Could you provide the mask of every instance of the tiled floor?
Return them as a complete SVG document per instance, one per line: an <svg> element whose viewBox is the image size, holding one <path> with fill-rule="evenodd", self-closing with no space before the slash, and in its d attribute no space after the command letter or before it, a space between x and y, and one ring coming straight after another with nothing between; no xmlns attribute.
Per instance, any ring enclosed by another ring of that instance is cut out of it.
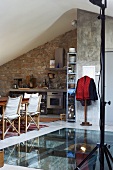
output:
<svg viewBox="0 0 113 170"><path fill-rule="evenodd" d="M71 123L63 121L55 121L57 122L46 123L40 122L40 124L48 125L48 127L42 128L38 131L36 130L28 132L26 134L24 133L19 136L12 137L8 138L5 139L0 141L0 149L2 149L12 145L16 144L20 142L26 141L26 140L34 138L51 132L54 131L55 131L62 128L70 128L85 129L96 130L100 130L99 126L93 126L95 125L89 126L81 126L80 124L74 123L71 122ZM3 170L26 170L30 168L28 168L23 167L8 165L3 165L5 166L0 169ZM105 130L108 131L113 131L113 126L105 126ZM36 170L31 168L29 169L32 170Z"/></svg>

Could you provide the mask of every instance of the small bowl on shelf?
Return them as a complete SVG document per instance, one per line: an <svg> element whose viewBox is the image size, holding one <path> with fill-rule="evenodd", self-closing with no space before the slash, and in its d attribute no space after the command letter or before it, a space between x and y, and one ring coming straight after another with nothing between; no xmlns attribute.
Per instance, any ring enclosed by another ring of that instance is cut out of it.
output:
<svg viewBox="0 0 113 170"><path fill-rule="evenodd" d="M75 56L70 56L69 58L69 62L75 62Z"/></svg>
<svg viewBox="0 0 113 170"><path fill-rule="evenodd" d="M70 84L70 88L73 88L71 89L75 88L75 84Z"/></svg>
<svg viewBox="0 0 113 170"><path fill-rule="evenodd" d="M69 48L69 52L71 53L75 53L75 51L76 53L75 48Z"/></svg>

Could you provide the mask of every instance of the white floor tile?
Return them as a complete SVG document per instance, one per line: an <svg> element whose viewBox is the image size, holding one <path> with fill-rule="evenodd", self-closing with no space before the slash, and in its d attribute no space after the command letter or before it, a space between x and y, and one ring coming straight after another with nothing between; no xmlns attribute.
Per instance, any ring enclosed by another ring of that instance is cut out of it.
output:
<svg viewBox="0 0 113 170"><path fill-rule="evenodd" d="M0 169L3 170L37 170L33 168L22 167L20 166L6 165L6 164L1 168ZM42 169L37 169L40 170Z"/></svg>

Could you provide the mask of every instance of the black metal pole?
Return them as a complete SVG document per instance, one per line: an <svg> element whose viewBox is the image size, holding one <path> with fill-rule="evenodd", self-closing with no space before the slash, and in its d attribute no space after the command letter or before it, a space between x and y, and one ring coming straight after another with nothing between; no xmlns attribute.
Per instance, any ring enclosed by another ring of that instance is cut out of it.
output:
<svg viewBox="0 0 113 170"><path fill-rule="evenodd" d="M104 170L104 146L105 136L104 132L105 130L105 8L103 7L102 9L102 13L100 17L102 18L100 18L101 20L101 91L100 106L100 170Z"/></svg>

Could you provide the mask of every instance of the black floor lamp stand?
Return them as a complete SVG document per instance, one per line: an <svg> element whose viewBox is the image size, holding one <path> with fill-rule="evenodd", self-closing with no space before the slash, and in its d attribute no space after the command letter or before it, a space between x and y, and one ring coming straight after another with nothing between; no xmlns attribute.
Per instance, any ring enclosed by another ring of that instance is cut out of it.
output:
<svg viewBox="0 0 113 170"><path fill-rule="evenodd" d="M100 71L101 79L101 89L100 106L100 143L96 145L96 146L89 154L75 169L76 170L80 170L80 169L87 160L91 158L92 154L95 153L96 150L99 149L99 156L100 166L100 170L104 170L104 157L106 157L107 164L109 168L109 170L113 170L112 169L111 161L113 164L113 158L109 150L110 145L105 144L105 112L105 108L106 104L110 104L110 100L109 102L105 102L105 12L106 4L106 0L104 4L102 4L102 0L88 0L95 5L99 6L101 10L100 17L99 15L98 19L101 19L101 57L101 73Z"/></svg>

